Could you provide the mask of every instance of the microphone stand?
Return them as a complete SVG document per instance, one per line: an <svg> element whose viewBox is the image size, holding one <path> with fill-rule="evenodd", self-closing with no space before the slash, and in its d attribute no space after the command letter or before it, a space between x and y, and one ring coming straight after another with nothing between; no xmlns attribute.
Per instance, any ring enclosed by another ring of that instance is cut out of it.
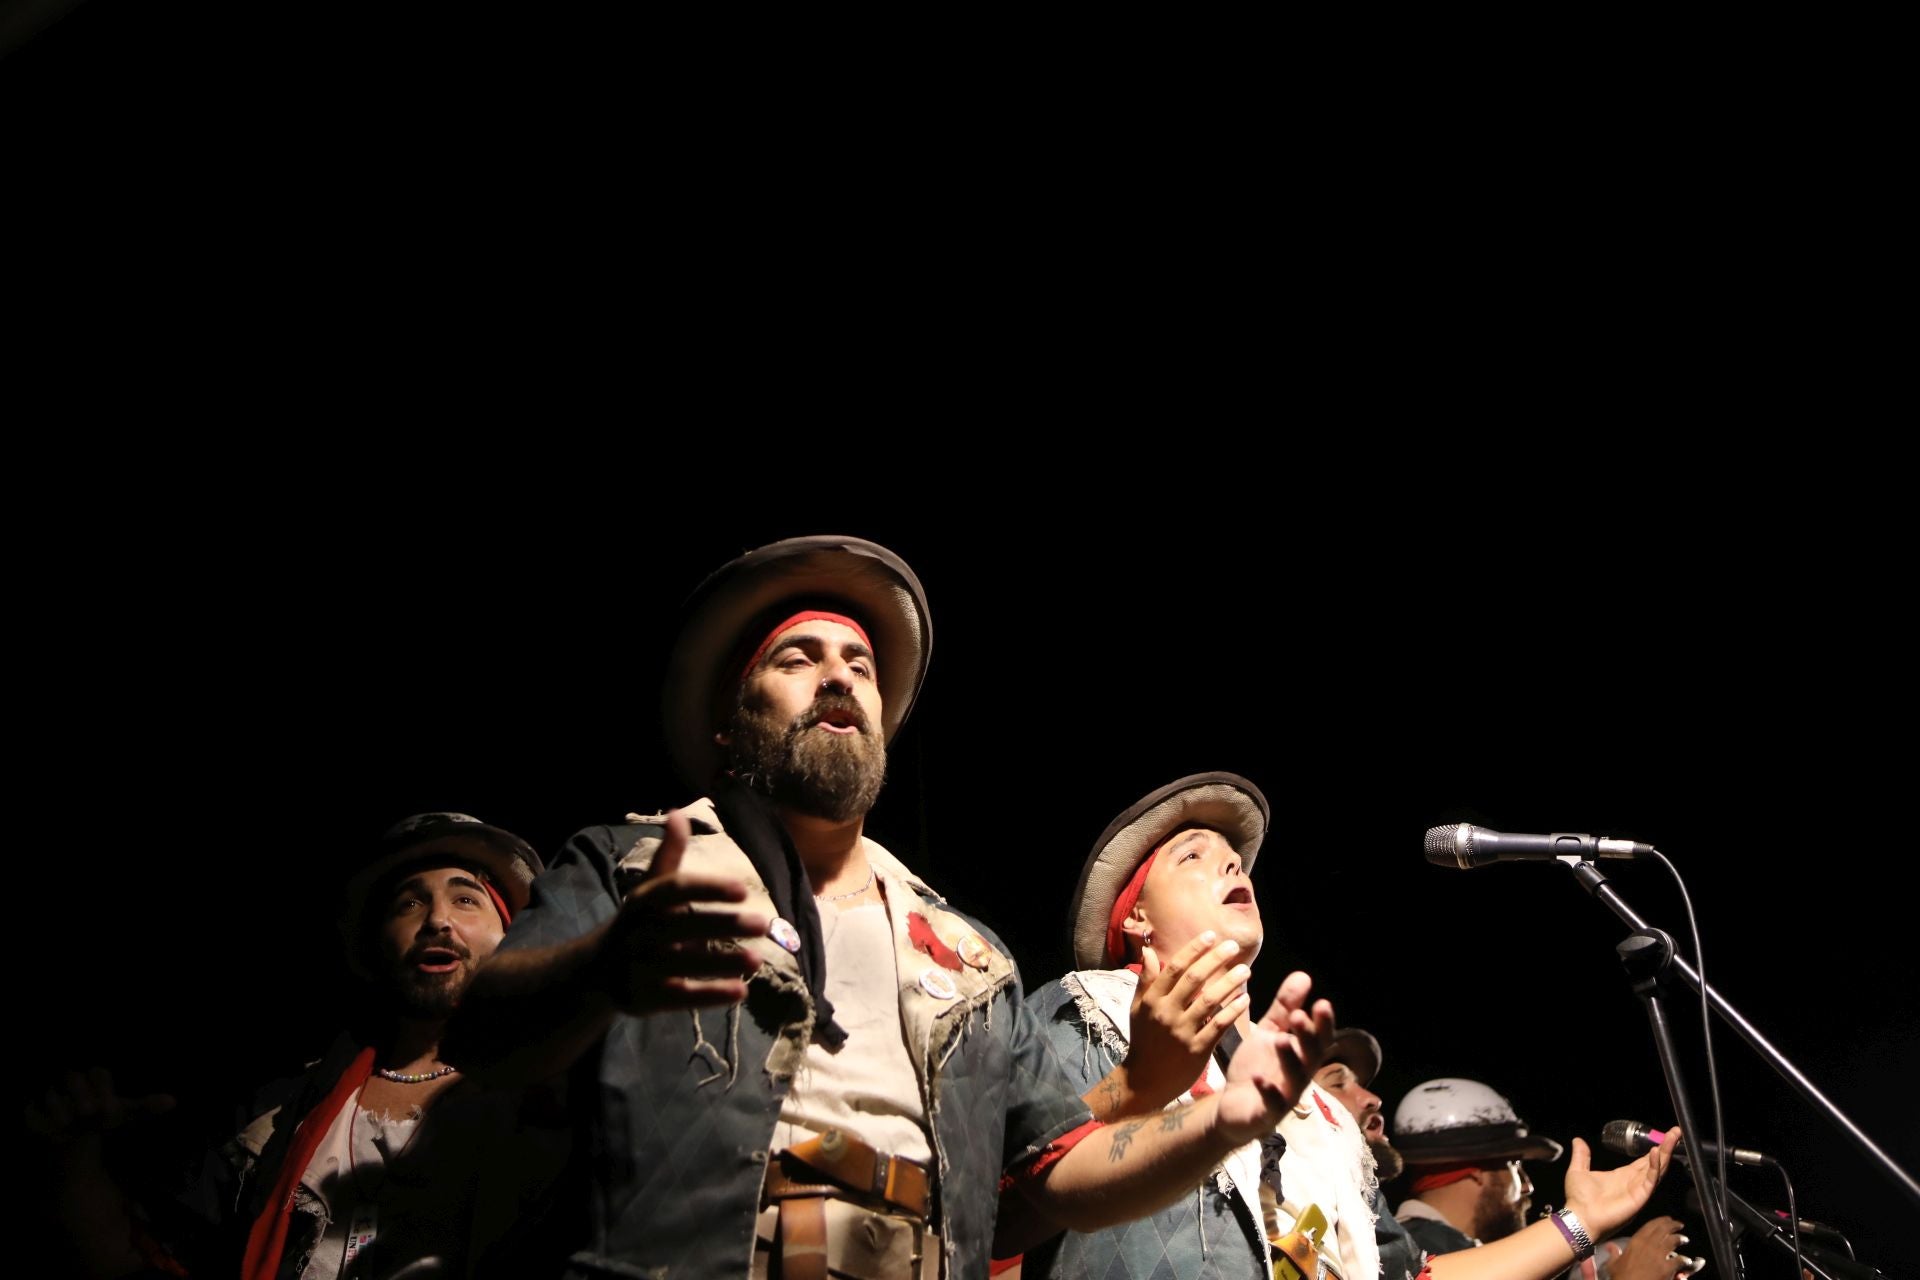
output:
<svg viewBox="0 0 1920 1280"><path fill-rule="evenodd" d="M1750 1204L1729 1188L1726 1192L1728 1205L1748 1229L1757 1232L1760 1238L1783 1250L1788 1257L1794 1256L1794 1246L1786 1229ZM1802 1264L1820 1280L1862 1280L1880 1275L1877 1269L1851 1259L1844 1263L1834 1259L1825 1259L1806 1252L1804 1245L1801 1255Z"/></svg>
<svg viewBox="0 0 1920 1280"><path fill-rule="evenodd" d="M1627 937L1616 949L1632 981L1632 989L1644 1005L1676 1115L1685 1134L1698 1134L1690 1098L1686 1090L1663 1002L1666 972L1677 959L1670 936L1659 931L1641 928ZM1695 1146L1693 1156L1685 1161L1693 1181L1719 1274L1734 1280L1741 1276L1740 1259L1734 1247L1730 1223L1711 1190L1716 1184L1707 1171L1707 1161Z"/></svg>
<svg viewBox="0 0 1920 1280"><path fill-rule="evenodd" d="M1696 994L1704 994L1715 1013L1817 1111L1825 1115L1871 1161L1875 1163L1920 1206L1920 1181L1899 1166L1710 985L1703 985L1699 975L1682 956L1672 954L1669 965ZM1593 863L1568 855L1556 859L1569 867L1578 884L1634 930L1647 931L1648 925L1611 886ZM1687 1133L1696 1132L1688 1125Z"/></svg>

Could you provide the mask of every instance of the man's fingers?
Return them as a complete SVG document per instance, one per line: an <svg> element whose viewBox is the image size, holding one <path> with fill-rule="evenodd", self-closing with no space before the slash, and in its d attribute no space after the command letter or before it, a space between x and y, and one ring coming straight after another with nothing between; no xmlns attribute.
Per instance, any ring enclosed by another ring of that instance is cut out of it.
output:
<svg viewBox="0 0 1920 1280"><path fill-rule="evenodd" d="M1276 993L1276 1002L1284 1005L1289 1008L1304 1008L1311 991L1311 977L1303 971L1295 971L1288 974L1279 987Z"/></svg>
<svg viewBox="0 0 1920 1280"><path fill-rule="evenodd" d="M1251 1007L1251 995L1243 991L1231 999L1214 1015L1212 1022L1217 1027L1223 1029L1234 1024L1240 1016Z"/></svg>
<svg viewBox="0 0 1920 1280"><path fill-rule="evenodd" d="M759 961L748 952L737 949L711 949L704 947L687 947L673 950L664 957L650 958L640 963L641 974L636 986L645 986L647 970L657 975L656 981L669 985L680 978L699 977L733 977L753 972L758 967Z"/></svg>
<svg viewBox="0 0 1920 1280"><path fill-rule="evenodd" d="M669 982L656 1001L649 1006L655 1010L678 1010L740 1003L746 996L746 983L738 980L712 980L702 981L677 979Z"/></svg>
<svg viewBox="0 0 1920 1280"><path fill-rule="evenodd" d="M1247 965L1236 965L1208 982L1197 1002L1203 1018L1232 1001L1243 991L1252 973Z"/></svg>
<svg viewBox="0 0 1920 1280"><path fill-rule="evenodd" d="M677 874L691 836L690 821L682 810L675 809L668 812L665 834L648 870L648 879L655 879Z"/></svg>
<svg viewBox="0 0 1920 1280"><path fill-rule="evenodd" d="M735 902L744 900L747 895L746 884L732 877L709 873L687 872L645 881L628 893L627 900L646 904L650 909L665 909L702 901Z"/></svg>
<svg viewBox="0 0 1920 1280"><path fill-rule="evenodd" d="M1181 1007L1190 1005L1199 991L1224 967L1233 963L1241 949L1237 942L1228 938L1210 946L1186 968L1172 988L1172 999ZM1202 937L1212 937L1211 931Z"/></svg>
<svg viewBox="0 0 1920 1280"><path fill-rule="evenodd" d="M1649 1163L1655 1182L1664 1177L1675 1146L1684 1135L1681 1129L1675 1127L1667 1130L1665 1139L1660 1146L1648 1153Z"/></svg>
<svg viewBox="0 0 1920 1280"><path fill-rule="evenodd" d="M1590 1172L1591 1152L1584 1139L1574 1136L1571 1143L1572 1148L1569 1158L1569 1174Z"/></svg>
<svg viewBox="0 0 1920 1280"><path fill-rule="evenodd" d="M772 920L764 913L755 911L691 911L665 917L654 923L647 933L647 941L655 943L672 943L719 939L753 938L765 936Z"/></svg>
<svg viewBox="0 0 1920 1280"><path fill-rule="evenodd" d="M1261 1024L1278 1033L1285 1033L1291 1024L1290 1013L1303 1007L1311 989L1311 977L1304 972L1294 971L1283 980L1271 1004L1260 1020Z"/></svg>
<svg viewBox="0 0 1920 1280"><path fill-rule="evenodd" d="M1162 963L1157 976L1160 993L1172 991L1194 965L1202 959L1217 940L1217 935L1211 930L1201 933L1174 952Z"/></svg>

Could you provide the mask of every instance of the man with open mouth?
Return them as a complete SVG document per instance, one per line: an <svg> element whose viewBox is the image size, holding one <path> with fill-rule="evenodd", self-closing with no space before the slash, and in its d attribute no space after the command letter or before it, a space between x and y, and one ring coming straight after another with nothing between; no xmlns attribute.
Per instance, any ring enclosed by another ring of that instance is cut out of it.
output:
<svg viewBox="0 0 1920 1280"><path fill-rule="evenodd" d="M1138 1216L1181 1197L1223 1157L1272 1124L1306 1085L1333 1026L1325 1001L1309 1012L1305 976L1246 1039L1235 1073L1212 1095L1154 1121L1103 1127L1045 1054L1007 949L984 925L958 912L864 829L884 778L886 754L915 699L931 653L931 627L922 586L899 556L863 539L825 536L785 540L735 559L698 588L683 613L663 692L665 729L682 781L704 795L681 809L580 831L561 852L496 957L483 966L454 1025L454 1056L509 1081L565 1072L593 1187L592 1219L568 1261L568 1276L984 1277L1003 1175L1061 1220L1091 1229ZM1245 896L1220 904L1223 913L1252 914Z"/></svg>
<svg viewBox="0 0 1920 1280"><path fill-rule="evenodd" d="M1122 1127L1141 1116L1207 1096L1229 1082L1235 1042L1254 1029L1246 983L1265 936L1250 874L1268 828L1268 803L1254 783L1228 772L1186 776L1145 796L1115 818L1094 844L1073 897L1069 924L1077 969L1036 992L1030 1003L1057 1068L1076 1084L1096 1114ZM1277 1124L1229 1155L1182 1198L1138 1222L1093 1232L1068 1231L1016 1187L1003 1196L997 1255L1024 1251L1022 1277L1270 1277L1283 1259L1302 1275L1332 1274L1344 1280L1542 1280L1586 1255L1559 1228L1541 1222L1494 1250L1432 1258L1387 1211L1379 1183L1399 1170L1381 1120L1379 1099L1364 1087L1381 1064L1379 1044L1368 1032L1344 1027L1327 1038L1322 1066ZM1638 1211L1665 1169L1665 1160L1648 1158L1606 1173L1570 1172L1568 1219L1608 1233ZM1282 983L1282 995L1306 976L1295 972ZM1315 1222L1325 1224L1310 1249Z"/></svg>
<svg viewBox="0 0 1920 1280"><path fill-rule="evenodd" d="M103 1070L76 1077L29 1112L29 1126L52 1141L68 1243L77 1274L237 1274L248 1280L318 1280L328 1278L435 1280L518 1274L522 1260L547 1252L536 1234L566 1157L564 1128L523 1124L526 1097L473 1086L440 1053L441 1034L480 962L495 951L514 912L525 907L541 859L519 836L456 812L412 816L390 829L347 883L340 926L349 968L365 983L349 1029L307 1071L259 1090L245 1114L255 1118L221 1151L208 1154L195 1181L175 1199L134 1206L114 1188L100 1154L105 1131L171 1099L122 1099Z"/></svg>

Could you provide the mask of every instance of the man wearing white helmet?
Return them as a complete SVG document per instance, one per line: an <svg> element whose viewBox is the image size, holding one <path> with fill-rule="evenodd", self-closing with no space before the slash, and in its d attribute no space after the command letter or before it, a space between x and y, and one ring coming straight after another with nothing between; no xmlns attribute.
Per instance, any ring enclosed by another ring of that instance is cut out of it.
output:
<svg viewBox="0 0 1920 1280"><path fill-rule="evenodd" d="M1531 1134L1506 1098L1478 1081L1444 1077L1419 1084L1404 1097L1394 1116L1395 1143L1408 1168L1412 1196L1397 1207L1396 1216L1430 1254L1444 1254L1506 1237L1524 1228L1533 1187L1523 1162L1557 1160L1564 1152L1560 1142Z"/></svg>
<svg viewBox="0 0 1920 1280"><path fill-rule="evenodd" d="M1410 1176L1413 1197L1401 1202L1395 1217L1429 1255L1450 1254L1507 1238L1525 1229L1533 1185L1523 1166L1529 1160L1554 1161L1563 1153L1560 1143L1530 1133L1505 1097L1478 1081L1444 1077L1419 1085L1404 1097L1395 1115L1396 1146ZM1665 1215L1648 1221L1630 1240L1607 1240L1595 1258L1567 1274L1593 1280L1595 1269L1612 1280L1667 1280L1687 1272L1693 1261L1679 1251L1688 1241L1681 1222Z"/></svg>

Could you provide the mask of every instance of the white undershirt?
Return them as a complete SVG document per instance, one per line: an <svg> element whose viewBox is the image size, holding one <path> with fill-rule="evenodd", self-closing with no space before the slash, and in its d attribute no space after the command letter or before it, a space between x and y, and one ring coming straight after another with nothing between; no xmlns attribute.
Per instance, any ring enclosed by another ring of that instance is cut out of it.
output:
<svg viewBox="0 0 1920 1280"><path fill-rule="evenodd" d="M932 1154L926 1132L924 1107L914 1066L907 1050L901 1023L895 940L885 905L874 903L838 909L822 901L819 906L827 963L825 993L848 1040L836 1054L815 1041L808 1046L806 1062L782 1106L771 1149L777 1151L830 1128L841 1128L878 1150L928 1165Z"/></svg>
<svg viewBox="0 0 1920 1280"><path fill-rule="evenodd" d="M361 1108L357 1094L352 1104L340 1110L300 1179L326 1206L327 1225L301 1274L301 1280L381 1279L402 1266L409 1278L446 1276L449 1259L462 1252L465 1223L462 1207L471 1170L441 1168L434 1177L401 1180L391 1177L396 1158L410 1150L423 1114L417 1108L397 1117ZM364 1206L378 1204L373 1243L376 1251L368 1255L377 1271L356 1262L351 1271L345 1266L349 1237ZM395 1239L405 1240L404 1258L389 1252L383 1267L377 1247L384 1236L391 1251Z"/></svg>

